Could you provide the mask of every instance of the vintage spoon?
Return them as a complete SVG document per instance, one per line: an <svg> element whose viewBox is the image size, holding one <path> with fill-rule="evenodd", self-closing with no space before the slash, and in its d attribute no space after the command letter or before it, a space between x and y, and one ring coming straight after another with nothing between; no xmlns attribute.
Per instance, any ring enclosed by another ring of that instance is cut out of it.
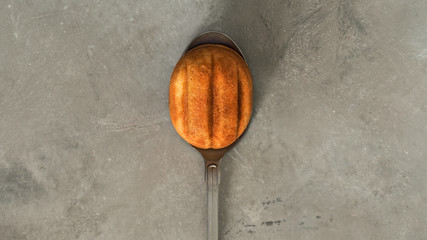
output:
<svg viewBox="0 0 427 240"><path fill-rule="evenodd" d="M203 149L193 146L197 150L201 153L205 161L205 177L207 184L208 196L208 240L218 240L218 189L220 181L220 160L235 144L243 135L243 134L227 147L220 149ZM230 48L236 52L245 60L245 59L241 51L235 42L229 37L223 33L213 31L203 33L192 40L185 50L183 55L195 47L205 44L219 44Z"/></svg>

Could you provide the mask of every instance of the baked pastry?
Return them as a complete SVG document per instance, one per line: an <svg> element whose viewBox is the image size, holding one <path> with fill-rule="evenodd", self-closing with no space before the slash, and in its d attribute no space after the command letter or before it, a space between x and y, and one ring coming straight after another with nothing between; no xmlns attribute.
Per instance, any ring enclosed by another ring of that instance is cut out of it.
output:
<svg viewBox="0 0 427 240"><path fill-rule="evenodd" d="M179 135L190 144L196 147L206 149L210 148L219 149L231 145L245 130L249 122L252 111L252 91L253 87L251 75L248 66L241 56L233 50L222 45L206 44L194 48L187 52L177 63L172 74L169 89L169 109L172 122Z"/></svg>

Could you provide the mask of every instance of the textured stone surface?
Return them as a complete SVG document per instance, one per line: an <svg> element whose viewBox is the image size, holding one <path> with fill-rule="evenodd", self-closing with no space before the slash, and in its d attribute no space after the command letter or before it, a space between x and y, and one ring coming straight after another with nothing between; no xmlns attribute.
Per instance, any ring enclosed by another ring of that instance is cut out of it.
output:
<svg viewBox="0 0 427 240"><path fill-rule="evenodd" d="M183 141L173 129L168 113L168 87L170 74L187 43L198 33L208 30L220 30L230 35L242 48L253 74L255 91L253 119L247 133L235 148L224 157L220 197L220 239L381 239L418 240L427 239L427 87L427 2L422 0L397 1L389 0L231 1L82 1L19 1L3 0L0 6L0 240L115 239L206 239L206 191L203 179L203 163L199 154Z"/></svg>

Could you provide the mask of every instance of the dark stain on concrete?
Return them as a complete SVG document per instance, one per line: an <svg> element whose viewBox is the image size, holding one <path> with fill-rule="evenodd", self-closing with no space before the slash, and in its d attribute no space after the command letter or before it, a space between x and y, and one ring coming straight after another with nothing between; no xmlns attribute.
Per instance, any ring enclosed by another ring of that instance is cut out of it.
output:
<svg viewBox="0 0 427 240"><path fill-rule="evenodd" d="M278 203L282 203L283 201L280 197L274 198L276 199L269 200L268 196L267 198L266 196L266 201L263 201L261 204L263 205L264 209L266 209L271 205Z"/></svg>
<svg viewBox="0 0 427 240"><path fill-rule="evenodd" d="M0 202L5 203L15 202L16 203L25 203L33 199L37 198L41 196L46 192L42 185L35 179L33 175L28 169L21 165L17 164L12 164L12 166L4 168L0 168Z"/></svg>
<svg viewBox="0 0 427 240"><path fill-rule="evenodd" d="M261 223L261 227L263 225L267 226L280 225L282 221L283 220L276 220L274 221L266 221ZM285 221L284 219L283 222Z"/></svg>

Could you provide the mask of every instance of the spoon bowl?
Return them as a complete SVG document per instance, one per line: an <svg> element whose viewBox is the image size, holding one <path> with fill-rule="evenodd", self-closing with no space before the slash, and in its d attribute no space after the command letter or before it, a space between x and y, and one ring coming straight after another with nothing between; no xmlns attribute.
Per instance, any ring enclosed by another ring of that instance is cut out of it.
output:
<svg viewBox="0 0 427 240"><path fill-rule="evenodd" d="M206 44L216 44L225 46L232 49L242 57L245 62L247 62L242 52L235 42L231 38L225 34L217 31L209 31L201 34L194 38L188 45L184 51L182 55L183 55L192 49L198 46ZM206 169L207 170L209 166L213 164L218 165L222 157L230 150L234 147L234 146L244 134L247 131L244 131L242 135L238 138L230 145L224 148L218 149L204 149L191 145L194 148L201 153L205 161Z"/></svg>

